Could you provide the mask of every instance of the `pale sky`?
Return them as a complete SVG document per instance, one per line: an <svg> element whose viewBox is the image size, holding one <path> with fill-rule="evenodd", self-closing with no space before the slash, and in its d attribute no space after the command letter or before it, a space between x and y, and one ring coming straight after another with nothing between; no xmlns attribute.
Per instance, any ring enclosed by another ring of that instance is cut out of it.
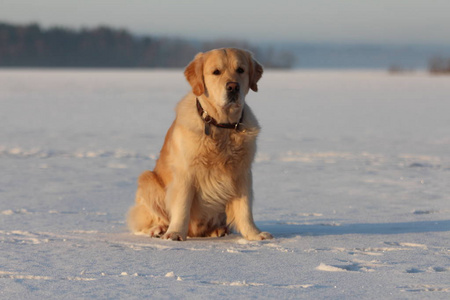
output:
<svg viewBox="0 0 450 300"><path fill-rule="evenodd" d="M56 25L61 25L73 28L92 27L103 25L127 29L133 33L204 39L216 39L227 38L245 40L252 42L267 41L354 43L409 44L425 44L450 45L450 0L277 0L229 0L225 1L189 0L177 1L131 0L0 0L0 22L24 23L37 22L45 27Z"/></svg>

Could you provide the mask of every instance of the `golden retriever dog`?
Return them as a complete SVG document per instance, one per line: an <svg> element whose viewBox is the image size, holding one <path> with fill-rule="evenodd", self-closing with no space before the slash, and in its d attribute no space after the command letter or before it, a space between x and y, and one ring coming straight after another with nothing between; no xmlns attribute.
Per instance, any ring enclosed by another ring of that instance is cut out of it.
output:
<svg viewBox="0 0 450 300"><path fill-rule="evenodd" d="M273 238L270 233L259 231L254 222L252 212L253 195L251 166L256 150L256 139L260 128L254 115L244 99L249 90L258 91L257 83L263 72L263 68L247 51L231 48L225 48L197 54L194 59L186 68L184 74L193 90L177 104L175 120L166 134L165 141L153 171L146 171L139 176L135 204L128 213L128 225L132 232L165 239L182 241L189 237L212 237L226 235L230 227L238 231L248 240L261 240Z"/></svg>

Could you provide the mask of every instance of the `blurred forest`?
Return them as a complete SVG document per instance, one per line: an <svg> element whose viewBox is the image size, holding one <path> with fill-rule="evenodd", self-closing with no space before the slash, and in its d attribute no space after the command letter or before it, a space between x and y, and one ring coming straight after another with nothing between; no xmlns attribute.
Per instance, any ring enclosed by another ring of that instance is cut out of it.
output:
<svg viewBox="0 0 450 300"><path fill-rule="evenodd" d="M291 52L284 50L276 50L272 47L255 46L241 41L225 41L227 40L205 42L180 39L145 36L136 36L123 29L115 29L103 26L91 29L76 30L60 27L44 29L37 24L19 25L0 23L0 67L67 67L124 68L177 68L186 66L196 53L222 47L237 47L252 51L257 59L267 68L292 68L295 62L295 57Z"/></svg>
<svg viewBox="0 0 450 300"><path fill-rule="evenodd" d="M450 58L446 58L439 56L435 56L430 59L429 64L429 69L430 73L439 75L440 74L450 74Z"/></svg>

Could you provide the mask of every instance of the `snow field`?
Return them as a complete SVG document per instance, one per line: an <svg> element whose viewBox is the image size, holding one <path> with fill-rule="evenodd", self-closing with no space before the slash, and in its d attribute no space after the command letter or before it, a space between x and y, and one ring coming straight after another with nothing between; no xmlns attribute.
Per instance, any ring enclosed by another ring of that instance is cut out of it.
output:
<svg viewBox="0 0 450 300"><path fill-rule="evenodd" d="M142 171L153 167L166 132L173 119L173 107L189 88L180 70L162 71L0 70L0 299L122 298L201 299L221 298L256 299L448 299L450 291L450 184L450 101L450 78L415 74L394 76L379 72L349 71L316 71L266 72L259 84L260 92L248 94L248 101L263 127L253 168L255 197L254 216L259 227L274 234L275 240L257 242L247 241L235 233L223 238L193 239L180 243L132 235L126 231L125 215L133 200L137 177Z"/></svg>

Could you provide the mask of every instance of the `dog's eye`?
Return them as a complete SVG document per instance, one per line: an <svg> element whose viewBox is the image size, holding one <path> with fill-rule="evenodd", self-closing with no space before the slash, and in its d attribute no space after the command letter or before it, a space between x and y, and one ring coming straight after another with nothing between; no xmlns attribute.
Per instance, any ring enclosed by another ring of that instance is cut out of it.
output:
<svg viewBox="0 0 450 300"><path fill-rule="evenodd" d="M241 74L245 72L243 68L239 67L236 71L237 71L237 73Z"/></svg>
<svg viewBox="0 0 450 300"><path fill-rule="evenodd" d="M216 75L220 75L221 74L220 70L216 69L217 70L214 70L213 74Z"/></svg>

